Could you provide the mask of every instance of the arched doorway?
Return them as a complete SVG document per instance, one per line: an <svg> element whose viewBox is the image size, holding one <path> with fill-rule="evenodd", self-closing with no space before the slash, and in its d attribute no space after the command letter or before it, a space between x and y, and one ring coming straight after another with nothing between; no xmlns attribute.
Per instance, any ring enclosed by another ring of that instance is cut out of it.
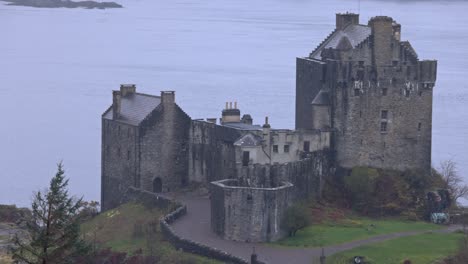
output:
<svg viewBox="0 0 468 264"><path fill-rule="evenodd" d="M153 180L153 192L158 193L162 192L162 182L161 178L157 177Z"/></svg>

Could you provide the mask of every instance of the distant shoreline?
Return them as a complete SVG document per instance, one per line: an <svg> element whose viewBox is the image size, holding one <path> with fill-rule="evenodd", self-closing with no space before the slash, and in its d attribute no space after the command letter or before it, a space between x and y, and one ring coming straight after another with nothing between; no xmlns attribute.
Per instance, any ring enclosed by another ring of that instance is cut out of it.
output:
<svg viewBox="0 0 468 264"><path fill-rule="evenodd" d="M24 6L40 8L81 8L92 9L97 8L95 9L118 8L123 8L123 6L117 3L113 2L107 2L85 1L76 1L78 2L67 0L10 0L0 0L9 3L6 5L19 6Z"/></svg>

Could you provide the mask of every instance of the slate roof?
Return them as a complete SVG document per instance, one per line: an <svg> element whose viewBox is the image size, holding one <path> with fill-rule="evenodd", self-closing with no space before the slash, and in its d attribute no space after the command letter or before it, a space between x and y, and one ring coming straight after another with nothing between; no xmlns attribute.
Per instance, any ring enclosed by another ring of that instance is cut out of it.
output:
<svg viewBox="0 0 468 264"><path fill-rule="evenodd" d="M328 105L330 104L329 93L322 90L320 90L318 94L316 96L311 103L313 105Z"/></svg>
<svg viewBox="0 0 468 264"><path fill-rule="evenodd" d="M320 46L311 53L310 58L321 60L321 54L322 50L330 48L337 48L341 41L344 37L348 39L349 43L351 44L353 48L362 42L371 35L371 27L364 25L349 25L342 30L337 30L332 33Z"/></svg>
<svg viewBox="0 0 468 264"><path fill-rule="evenodd" d="M144 119L161 103L161 98L158 96L149 95L140 93L128 93L125 97L121 97L121 112L118 121L137 126ZM113 111L111 106L103 115L103 119L113 120Z"/></svg>
<svg viewBox="0 0 468 264"><path fill-rule="evenodd" d="M259 136L255 135L251 133L249 133L239 138L239 139L233 144L237 146L248 147L252 147L261 145L262 141L262 138Z"/></svg>
<svg viewBox="0 0 468 264"><path fill-rule="evenodd" d="M262 128L261 126L257 125L252 125L239 122L232 122L230 123L224 123L223 126L224 126L240 130L261 130Z"/></svg>

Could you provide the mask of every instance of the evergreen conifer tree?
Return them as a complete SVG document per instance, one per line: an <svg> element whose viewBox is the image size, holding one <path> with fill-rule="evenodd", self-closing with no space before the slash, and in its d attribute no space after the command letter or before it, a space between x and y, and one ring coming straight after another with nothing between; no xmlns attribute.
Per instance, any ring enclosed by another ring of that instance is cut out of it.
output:
<svg viewBox="0 0 468 264"><path fill-rule="evenodd" d="M35 193L32 203L32 219L27 225L31 240L28 244L16 237L15 242L17 248L14 253L14 259L22 263L35 264L53 264L72 263L78 256L82 256L87 254L90 248L80 237L79 222L79 213L83 199L76 199L69 196L67 188L68 184L68 180L65 176L62 163L59 163L57 173L51 180L49 189L44 192L39 191Z"/></svg>

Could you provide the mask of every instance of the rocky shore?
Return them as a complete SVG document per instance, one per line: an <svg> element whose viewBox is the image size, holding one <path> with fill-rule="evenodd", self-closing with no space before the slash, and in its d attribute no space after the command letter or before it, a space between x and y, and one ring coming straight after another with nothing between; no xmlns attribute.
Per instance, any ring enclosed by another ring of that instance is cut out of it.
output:
<svg viewBox="0 0 468 264"><path fill-rule="evenodd" d="M41 8L82 8L91 9L98 8L96 9L118 8L122 8L123 6L114 2L106 2L84 1L76 1L78 2L67 0L0 0L9 3L6 5L25 6Z"/></svg>

